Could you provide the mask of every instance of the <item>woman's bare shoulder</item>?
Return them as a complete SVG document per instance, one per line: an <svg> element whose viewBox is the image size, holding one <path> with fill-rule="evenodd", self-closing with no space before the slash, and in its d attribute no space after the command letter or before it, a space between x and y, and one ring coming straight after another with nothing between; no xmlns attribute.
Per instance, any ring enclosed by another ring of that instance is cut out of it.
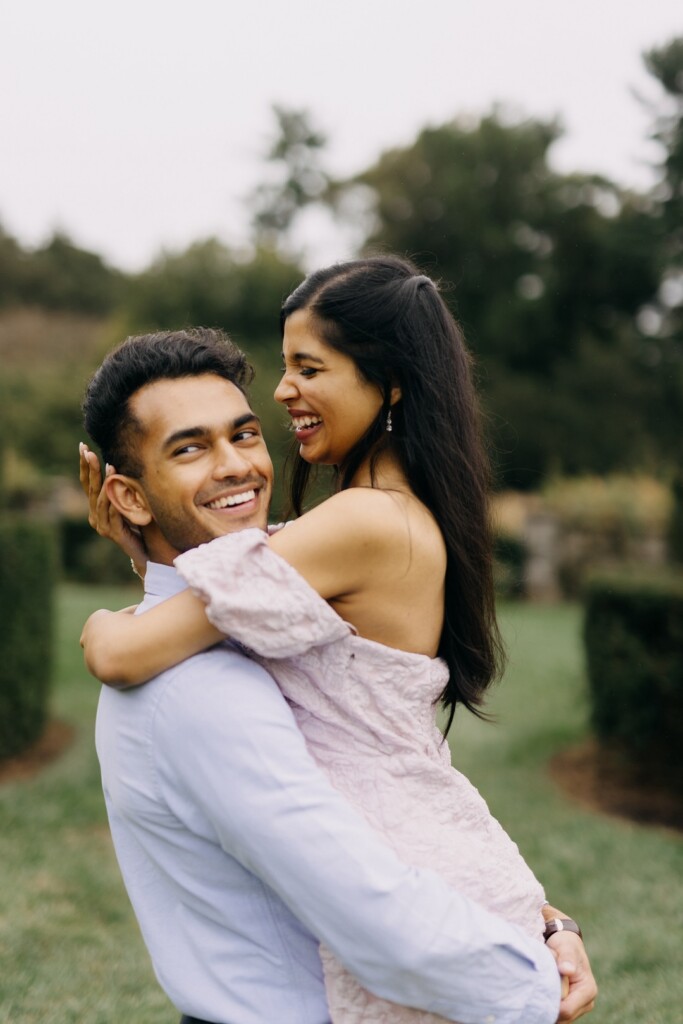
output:
<svg viewBox="0 0 683 1024"><path fill-rule="evenodd" d="M303 517L312 522L314 518L318 521L337 528L348 536L358 532L366 538L370 536L380 539L385 536L406 530L409 513L404 496L399 492L369 487L350 487L331 496Z"/></svg>
<svg viewBox="0 0 683 1024"><path fill-rule="evenodd" d="M414 499L398 492L356 486L339 492L302 516L269 540L270 547L296 568L323 597L329 599L365 588L369 580L404 574L419 554L418 563L438 573L443 560L441 534L427 510Z"/></svg>

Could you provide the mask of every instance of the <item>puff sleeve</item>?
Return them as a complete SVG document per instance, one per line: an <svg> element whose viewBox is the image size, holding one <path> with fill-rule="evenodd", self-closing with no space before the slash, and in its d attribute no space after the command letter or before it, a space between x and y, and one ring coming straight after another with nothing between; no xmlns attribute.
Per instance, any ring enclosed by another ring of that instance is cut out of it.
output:
<svg viewBox="0 0 683 1024"><path fill-rule="evenodd" d="M259 529L249 529L220 537L178 556L174 562L178 572L205 604L207 617L222 632L264 658L288 658L346 637L353 631L291 565L270 549L267 535Z"/></svg>

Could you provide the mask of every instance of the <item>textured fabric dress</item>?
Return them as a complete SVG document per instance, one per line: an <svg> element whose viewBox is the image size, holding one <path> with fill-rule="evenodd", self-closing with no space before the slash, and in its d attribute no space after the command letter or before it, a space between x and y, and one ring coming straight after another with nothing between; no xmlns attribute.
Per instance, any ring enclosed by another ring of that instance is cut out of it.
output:
<svg viewBox="0 0 683 1024"><path fill-rule="evenodd" d="M435 723L434 702L444 688L448 674L444 661L394 649L358 636L291 566L269 549L264 533L251 529L219 538L179 556L175 563L181 575L206 604L208 617L222 632L243 646L268 668L291 705L310 752L335 787L354 805L407 864L437 871L449 884L491 911L519 925L541 941L544 892L515 845L490 812L482 797L463 775L451 767L449 751ZM381 1000L363 989L327 949L321 947L331 1017L334 1024L429 1024L443 1018Z"/></svg>

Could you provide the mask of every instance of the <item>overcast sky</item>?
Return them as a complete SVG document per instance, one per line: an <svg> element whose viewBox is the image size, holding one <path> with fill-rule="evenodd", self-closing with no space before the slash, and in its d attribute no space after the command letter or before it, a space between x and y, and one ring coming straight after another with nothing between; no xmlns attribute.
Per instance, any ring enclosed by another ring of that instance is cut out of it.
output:
<svg viewBox="0 0 683 1024"><path fill-rule="evenodd" d="M496 101L515 107L525 116L561 117L567 135L553 150L553 163L561 170L599 171L626 185L643 188L651 184L654 149L645 142L649 121L632 92L656 95L639 55L683 33L683 1L675 0L202 0L0 0L0 223L25 244L38 244L57 227L67 231L79 245L96 250L117 266L139 270L163 247L178 248L211 234L237 246L245 241L248 221L242 199L263 175L261 159L272 130L271 103L307 109L331 138L328 165L338 176L362 170L388 147L409 143L421 127L464 115L486 113ZM322 224L318 248L337 256L332 230Z"/></svg>

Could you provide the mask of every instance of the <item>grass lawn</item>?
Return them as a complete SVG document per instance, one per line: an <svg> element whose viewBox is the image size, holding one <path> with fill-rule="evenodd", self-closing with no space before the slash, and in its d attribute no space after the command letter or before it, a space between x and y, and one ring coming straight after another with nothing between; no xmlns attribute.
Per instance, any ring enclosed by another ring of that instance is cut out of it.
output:
<svg viewBox="0 0 683 1024"><path fill-rule="evenodd" d="M465 717L454 728L451 741L455 763L474 780L544 883L550 900L580 920L602 991L593 1019L601 1024L675 1024L683 1019L683 990L679 937L683 920L683 837L670 831L647 828L584 811L556 791L545 769L550 754L584 737L586 712L579 639L579 611L573 607L508 606L502 614L512 662L491 704L499 722L490 726ZM0 903L0 1020L9 1024L176 1024L178 1016L156 984L121 883L108 836L92 736L98 687L84 673L77 641L82 621L92 607L130 604L137 592L65 587L60 591L58 652L53 701L54 714L78 727L76 743L36 779L0 786L0 862L2 866L2 899Z"/></svg>

